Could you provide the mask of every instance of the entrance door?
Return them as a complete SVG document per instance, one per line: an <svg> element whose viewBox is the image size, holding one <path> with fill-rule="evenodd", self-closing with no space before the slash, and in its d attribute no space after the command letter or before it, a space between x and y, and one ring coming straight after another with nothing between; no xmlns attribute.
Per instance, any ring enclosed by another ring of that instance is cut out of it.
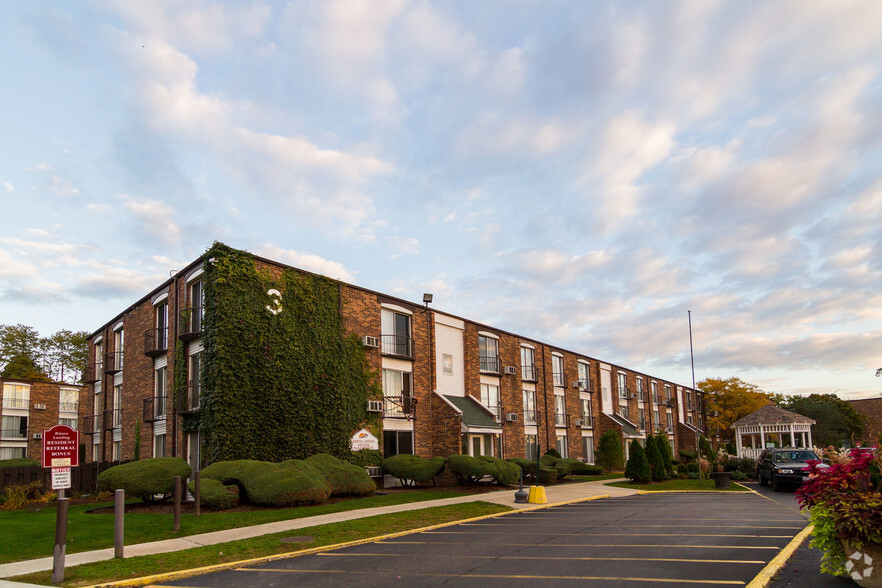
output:
<svg viewBox="0 0 882 588"><path fill-rule="evenodd" d="M467 447L468 455L475 457L485 455L493 456L495 453L495 449L493 439L495 435L487 434L467 434Z"/></svg>
<svg viewBox="0 0 882 588"><path fill-rule="evenodd" d="M187 434L187 461L194 473L200 471L199 440L199 434L198 431Z"/></svg>

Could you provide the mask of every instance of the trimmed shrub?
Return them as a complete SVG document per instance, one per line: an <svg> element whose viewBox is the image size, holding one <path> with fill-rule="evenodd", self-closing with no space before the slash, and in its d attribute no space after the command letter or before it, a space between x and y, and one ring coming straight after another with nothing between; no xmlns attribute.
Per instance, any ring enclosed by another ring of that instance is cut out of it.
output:
<svg viewBox="0 0 882 588"><path fill-rule="evenodd" d="M692 450L680 450L679 452L680 456L684 458L688 461L697 459L698 456L696 451Z"/></svg>
<svg viewBox="0 0 882 588"><path fill-rule="evenodd" d="M637 440L632 440L630 447L630 458L627 463L625 469L624 476L634 483L641 484L651 483L651 471L643 448Z"/></svg>
<svg viewBox="0 0 882 588"><path fill-rule="evenodd" d="M213 479L201 480L200 489L200 504L209 509L216 510L222 510L236 507L239 503L239 488L235 485L224 485L220 481ZM195 482L190 482L187 487L191 494L195 493Z"/></svg>
<svg viewBox="0 0 882 588"><path fill-rule="evenodd" d="M749 477L755 476L756 470L756 461L749 458L731 458L727 460L725 467L726 471L739 472L744 474Z"/></svg>
<svg viewBox="0 0 882 588"><path fill-rule="evenodd" d="M493 470L493 475L495 483L499 485L511 485L519 482L520 473L520 469L516 464L490 456L481 456L476 458L488 464Z"/></svg>
<svg viewBox="0 0 882 588"><path fill-rule="evenodd" d="M570 473L573 475L599 475L603 472L601 466L587 464L575 459L567 459L566 462L571 464L571 469Z"/></svg>
<svg viewBox="0 0 882 588"><path fill-rule="evenodd" d="M699 464L695 462L691 463L686 464L687 472L688 473L693 473L697 474L699 471Z"/></svg>
<svg viewBox="0 0 882 588"><path fill-rule="evenodd" d="M184 459L173 457L163 457L136 461L111 467L99 474L97 481L100 490L112 491L122 488L127 496L139 498L145 502L153 502L156 495L162 495L163 500L171 496L174 489L174 479L177 475L187 479L191 474L191 467Z"/></svg>
<svg viewBox="0 0 882 588"><path fill-rule="evenodd" d="M551 485L557 480L558 472L556 469L540 464L539 479L537 483L535 472L536 472L536 460L527 460L523 458L511 458L506 460L518 466L523 470L525 478L529 477L534 484Z"/></svg>
<svg viewBox="0 0 882 588"><path fill-rule="evenodd" d="M401 454L383 459L382 464L384 472L397 478L405 486L411 486L418 482L426 483L430 482L435 483L434 478L441 473L447 460L442 457L424 458L419 456L407 454Z"/></svg>
<svg viewBox="0 0 882 588"><path fill-rule="evenodd" d="M601 435L595 457L595 462L608 472L621 467L624 461L624 453L621 438L614 430L609 429Z"/></svg>
<svg viewBox="0 0 882 588"><path fill-rule="evenodd" d="M486 463L474 457L466 455L455 454L448 457L448 465L450 469L463 484L473 484L482 478L486 475L492 475L491 467Z"/></svg>
<svg viewBox="0 0 882 588"><path fill-rule="evenodd" d="M557 448L551 448L546 451L544 455L549 455L558 459L562 459L562 457L560 453L555 449Z"/></svg>
<svg viewBox="0 0 882 588"><path fill-rule="evenodd" d="M380 466L383 460L382 452L378 450L360 450L358 451L351 452L351 456L347 461L357 466L363 467L374 466Z"/></svg>
<svg viewBox="0 0 882 588"><path fill-rule="evenodd" d="M731 480L736 481L747 481L749 478L749 476L741 471L736 470L731 472L730 476Z"/></svg>
<svg viewBox="0 0 882 588"><path fill-rule="evenodd" d="M663 461L665 471L669 476L673 476L673 469L674 463L673 456L673 452L667 436L665 432L661 431L654 437Z"/></svg>
<svg viewBox="0 0 882 588"><path fill-rule="evenodd" d="M655 436L650 436L646 441L646 447L645 452L648 463L650 467L651 477L652 481L664 481L666 477L666 472L663 459L659 451Z"/></svg>
<svg viewBox="0 0 882 588"><path fill-rule="evenodd" d="M560 480L572 472L573 464L569 462L576 460L567 460L555 457L551 453L547 453L540 458L540 464L554 469L558 471L557 480Z"/></svg>
<svg viewBox="0 0 882 588"><path fill-rule="evenodd" d="M341 460L329 454L317 454L308 458L306 462L318 469L330 486L332 496L366 496L374 494L377 486L363 468Z"/></svg>
<svg viewBox="0 0 882 588"><path fill-rule="evenodd" d="M331 488L320 471L304 460L287 460L279 463L251 460L235 460L214 463L202 470L202 479L214 479L225 485L232 484L238 486L240 499L245 502L274 506L290 506L302 504L316 504L324 502L330 497Z"/></svg>
<svg viewBox="0 0 882 588"><path fill-rule="evenodd" d="M678 463L676 467L676 471L678 476L680 475L684 475L688 472L688 468L687 464L682 463Z"/></svg>
<svg viewBox="0 0 882 588"><path fill-rule="evenodd" d="M700 436L699 442L700 456L712 462L716 460L716 454L713 449L709 441L703 436Z"/></svg>
<svg viewBox="0 0 882 588"><path fill-rule="evenodd" d="M15 459L0 460L0 469L4 468L21 467L41 467L41 462L37 460L22 458L13 458Z"/></svg>

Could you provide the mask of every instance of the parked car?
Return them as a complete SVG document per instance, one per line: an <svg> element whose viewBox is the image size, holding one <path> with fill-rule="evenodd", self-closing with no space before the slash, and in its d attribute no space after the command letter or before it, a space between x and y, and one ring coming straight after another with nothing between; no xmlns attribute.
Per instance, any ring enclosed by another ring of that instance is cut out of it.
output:
<svg viewBox="0 0 882 588"><path fill-rule="evenodd" d="M789 448L787 449L766 449L760 456L757 462L757 475L760 485L771 485L774 491L781 491L785 486L796 487L809 479L809 466L808 461L822 461L813 450L805 448ZM818 469L825 469L830 466L824 464L819 464Z"/></svg>

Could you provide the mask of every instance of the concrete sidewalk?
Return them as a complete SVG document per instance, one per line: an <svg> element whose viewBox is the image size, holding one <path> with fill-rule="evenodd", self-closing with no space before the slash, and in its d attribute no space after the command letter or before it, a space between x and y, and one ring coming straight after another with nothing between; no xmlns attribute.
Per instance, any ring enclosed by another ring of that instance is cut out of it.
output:
<svg viewBox="0 0 882 588"><path fill-rule="evenodd" d="M124 554L126 558L183 550L294 530L302 528L363 518L379 515L447 505L481 501L504 505L516 508L531 508L541 505L531 504L518 504L514 502L515 490L503 490L493 492L436 500L348 511L212 532L153 542L125 546ZM554 485L546 488L548 504L572 502L594 497L607 495L614 497L633 495L637 491L603 485L621 479ZM52 571L53 557L47 557L0 565L0 579L42 571ZM66 555L65 567L69 567L111 559L115 556L112 548ZM23 586L23 584L0 581L0 586Z"/></svg>

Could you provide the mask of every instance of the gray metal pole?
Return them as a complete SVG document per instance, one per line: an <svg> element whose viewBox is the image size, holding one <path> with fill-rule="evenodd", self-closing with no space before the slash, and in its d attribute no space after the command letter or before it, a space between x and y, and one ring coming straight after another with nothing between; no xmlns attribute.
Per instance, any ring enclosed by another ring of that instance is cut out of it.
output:
<svg viewBox="0 0 882 588"><path fill-rule="evenodd" d="M57 509L54 552L53 559L52 584L59 584L63 582L64 578L64 573L66 549L66 536L68 515L69 499L65 498L60 498L57 502Z"/></svg>
<svg viewBox="0 0 882 588"><path fill-rule="evenodd" d="M114 495L114 558L124 558L124 517L125 491L122 489L116 489Z"/></svg>
<svg viewBox="0 0 882 588"><path fill-rule="evenodd" d="M173 529L176 533L180 528L181 500L181 476L175 476L174 481L174 516Z"/></svg>
<svg viewBox="0 0 882 588"><path fill-rule="evenodd" d="M194 511L196 517L200 516L201 506L201 471L195 472L194 487L195 492L194 501Z"/></svg>
<svg viewBox="0 0 882 588"><path fill-rule="evenodd" d="M694 359L691 318L691 310L688 310L689 337L690 345L690 353L692 376L692 392L695 393L695 382ZM699 472L699 485L702 486L703 484L702 478L701 461L700 444L697 429L696 427L696 451L698 460Z"/></svg>

